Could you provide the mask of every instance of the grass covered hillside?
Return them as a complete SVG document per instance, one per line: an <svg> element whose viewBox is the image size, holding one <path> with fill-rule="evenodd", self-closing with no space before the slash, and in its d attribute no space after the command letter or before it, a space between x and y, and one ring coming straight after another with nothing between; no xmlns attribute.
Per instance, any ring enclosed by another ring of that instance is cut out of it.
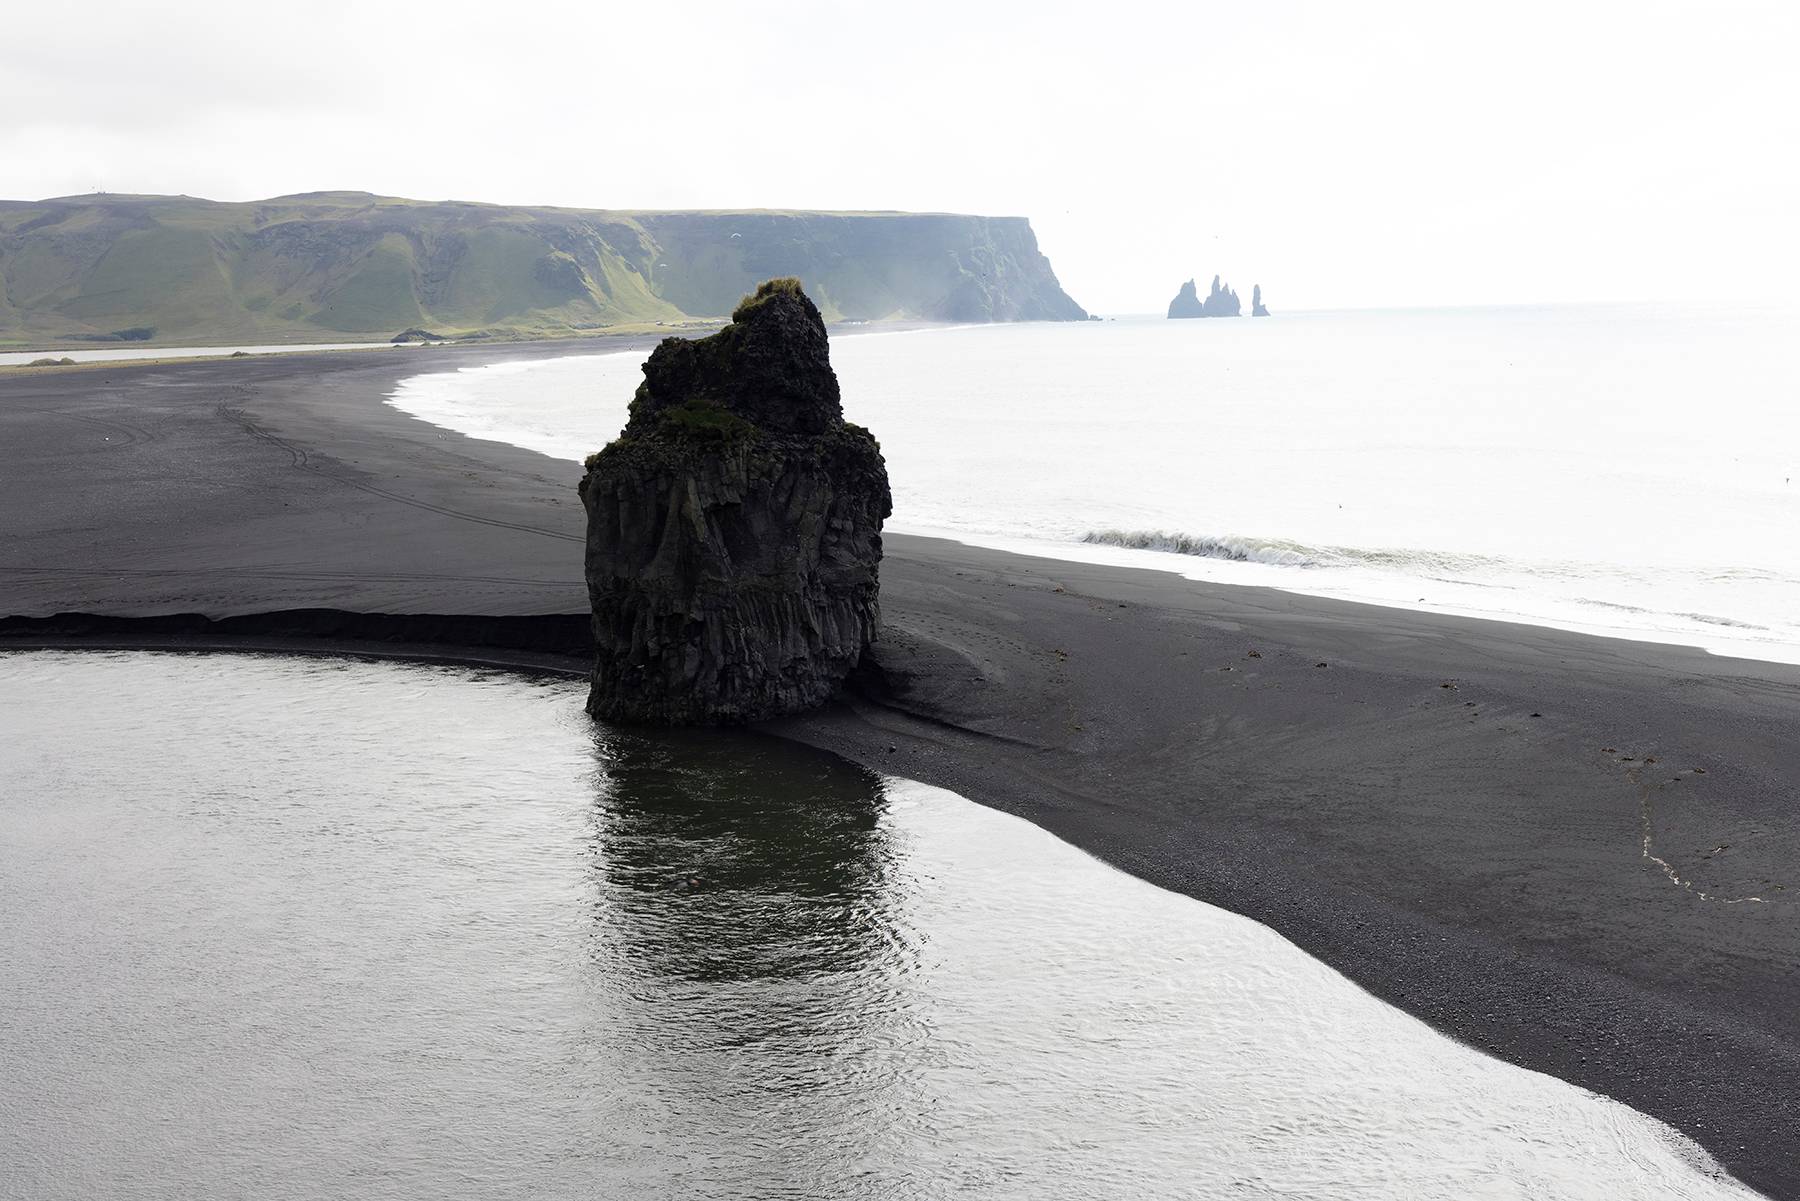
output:
<svg viewBox="0 0 1800 1201"><path fill-rule="evenodd" d="M1079 320L1086 314L1062 291L1025 218L889 213L599 211L414 201L354 193L314 193L246 203L221 203L185 197L99 195L30 202L0 201L0 345L47 346L94 341L180 342L382 340L414 327L449 336L531 337L568 335L722 320L760 280L797 276L829 320Z"/></svg>

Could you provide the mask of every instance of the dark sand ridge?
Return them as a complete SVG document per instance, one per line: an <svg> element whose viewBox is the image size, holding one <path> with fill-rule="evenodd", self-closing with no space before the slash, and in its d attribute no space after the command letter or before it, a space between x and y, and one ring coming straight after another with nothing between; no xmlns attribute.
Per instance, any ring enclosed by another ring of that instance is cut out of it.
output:
<svg viewBox="0 0 1800 1201"><path fill-rule="evenodd" d="M861 694L828 713L773 724L771 730L1020 814L1146 880L1258 918L1379 995L1476 1046L1619 1098L1692 1134L1740 1177L1778 1197L1800 1197L1800 668L1715 657L1698 651L1186 581L1169 574L1035 559L892 535L883 577L889 631ZM228 646L388 653L580 671L581 522L574 465L437 430L378 403L395 379L421 370L597 348L535 345L264 359L0 375L0 615L200 613L225 623L2 622L7 644Z"/></svg>

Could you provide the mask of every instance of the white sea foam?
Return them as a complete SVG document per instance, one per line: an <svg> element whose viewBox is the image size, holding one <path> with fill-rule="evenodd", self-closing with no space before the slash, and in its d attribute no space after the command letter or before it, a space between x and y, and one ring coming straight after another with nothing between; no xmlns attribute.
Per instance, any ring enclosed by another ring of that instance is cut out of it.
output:
<svg viewBox="0 0 1800 1201"><path fill-rule="evenodd" d="M1238 537L1220 537L1159 531L1106 529L1086 532L1080 540L1084 543L1154 551L1239 562L1256 562L1295 567L1318 566L1321 561L1319 553L1313 549L1273 540Z"/></svg>

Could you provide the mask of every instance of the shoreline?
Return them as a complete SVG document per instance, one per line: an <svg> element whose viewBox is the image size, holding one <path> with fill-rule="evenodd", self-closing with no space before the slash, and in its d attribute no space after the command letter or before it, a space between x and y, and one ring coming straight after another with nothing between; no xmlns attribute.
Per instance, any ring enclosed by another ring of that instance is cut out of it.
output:
<svg viewBox="0 0 1800 1201"><path fill-rule="evenodd" d="M445 666L498 671L530 677L585 678L588 672L556 656L545 656L540 664L525 652L513 650L491 655L453 644L364 642L348 640L231 636L187 638L153 635L136 637L126 634L92 637L62 635L41 637L0 634L0 656L10 653L26 654L46 652L91 653L119 652L182 655L226 655L324 658L405 663L421 666Z"/></svg>
<svg viewBox="0 0 1800 1201"><path fill-rule="evenodd" d="M1261 587L1318 600L1544 629L1584 636L1703 651L1715 657L1800 667L1800 643L1721 639L1707 640L1697 631L1676 631L1647 626L1610 626L1568 618L1484 609L1455 603L1408 602L1400 595L1377 597L1303 587L1305 568L1271 567L1270 571L1295 572L1297 577L1274 583L1233 580L1226 573L1208 574L1208 570L1241 566L1232 560L1083 540L1043 540L1003 535L962 534L957 531L916 527L902 531L910 536L937 539L973 548L1064 562L1166 573L1204 586Z"/></svg>
<svg viewBox="0 0 1800 1201"><path fill-rule="evenodd" d="M916 480L888 523L888 531L947 538L990 549L1083 562L1141 566L1210 582L1268 586L1317 597L1542 626L1605 637L1703 647L1718 655L1800 664L1800 629L1777 599L1800 581L1773 553L1764 567L1738 572L1725 561L1708 561L1698 547L1663 568L1629 548L1615 562L1601 546L1567 547L1543 555L1499 549L1487 537L1472 551L1440 528L1437 537L1386 541L1372 529L1330 531L1303 518L1266 527L1236 511L1216 523L1189 513L1186 521L1117 512L1090 487L1073 485L1051 512L1020 508L979 482L968 485L938 475L921 455L932 434L903 420L887 450ZM615 355L584 367L559 360L496 365L492 374L421 375L402 382L389 403L439 428L580 463L609 424L597 414L619 410L636 379L635 360ZM969 352L991 370L992 347L1009 345L1010 327L933 328L933 360ZM859 342L842 346L846 371L870 356L892 369L910 356ZM895 399L876 384L874 405L860 420L892 412ZM1054 479L1068 464L1052 456L1033 477ZM995 434L979 416L969 432L979 445ZM588 410L580 392L604 387L606 399ZM933 503L935 494L963 496L960 511ZM1131 493L1129 481L1115 481L1107 496ZM1164 518L1179 489L1153 506ZM981 513L984 495L1000 508ZM1297 536L1269 533L1292 526Z"/></svg>
<svg viewBox="0 0 1800 1201"><path fill-rule="evenodd" d="M894 533L883 566L884 637L853 692L832 709L759 727L1023 817L1138 878L1256 919L1389 1002L1470 1045L1616 1098L1689 1134L1743 1181L1777 1196L1800 1196L1800 929L1793 849L1800 840L1800 668L1685 649L1185 579L1173 573L1035 558ZM367 620L565 623L586 617L576 466L431 427L383 404L384 379L435 367L593 351L593 347L535 344L427 349L369 364L295 355L5 377L0 419L0 496L17 530L0 551L0 615L95 614L124 623L196 613L215 623L329 609ZM267 627L174 649L286 649L358 654L412 650L506 666L527 650L274 633ZM108 635L93 628L59 636L96 650ZM31 644L9 621L0 647Z"/></svg>
<svg viewBox="0 0 1800 1201"><path fill-rule="evenodd" d="M572 343L587 348L573 353L629 352L646 340L706 335L721 327L718 321L697 320L689 324L658 326L625 326L605 332L594 331L501 339L448 337L428 342L377 341L328 343L261 343L240 341L211 344L184 342L145 346L142 355L125 350L115 352L119 343L89 343L41 348L0 345L0 360L17 356L55 357L72 354L106 354L105 358L84 358L51 367L36 367L30 362L0 362L0 380L10 371L38 372L80 368L183 364L245 358L263 359L301 355L357 353L373 350L418 350L455 348L500 353L499 361L516 357L520 348L546 348L548 358L570 353L560 348ZM961 328L961 323L909 320L841 322L827 327L833 336L916 332L922 330Z"/></svg>
<svg viewBox="0 0 1800 1201"><path fill-rule="evenodd" d="M115 366L198 361L234 357L234 352L243 351L239 358L384 349L412 350L456 346L505 351L518 346L688 335L717 328L717 322L698 321L677 326L631 325L601 330L503 338L446 336L426 341L396 342L390 339L321 341L240 339L222 342L185 341L133 342L100 340L39 345L0 344L0 357L30 355L47 357L71 354L103 354L108 357L75 360L74 366L104 365ZM30 365L26 363L0 363L0 369ZM133 354L134 348L142 348L143 354Z"/></svg>

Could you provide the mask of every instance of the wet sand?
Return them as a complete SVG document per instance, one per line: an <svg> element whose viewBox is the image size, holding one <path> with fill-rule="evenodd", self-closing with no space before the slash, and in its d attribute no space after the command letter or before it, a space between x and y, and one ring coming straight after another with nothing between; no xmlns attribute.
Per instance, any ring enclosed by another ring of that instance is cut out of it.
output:
<svg viewBox="0 0 1800 1201"><path fill-rule="evenodd" d="M1691 1134L1743 1179L1778 1197L1800 1193L1800 669L1659 646L1190 581L1160 573L1030 558L892 534L883 570L885 639L852 696L826 713L771 724L770 730L1022 815L1138 877L1260 919L1378 995L1480 1048L1616 1097ZM0 616L0 645L156 645L403 654L581 672L581 516L574 465L437 430L379 404L396 379L421 370L648 344L612 338L597 343L451 348L0 375Z"/></svg>

